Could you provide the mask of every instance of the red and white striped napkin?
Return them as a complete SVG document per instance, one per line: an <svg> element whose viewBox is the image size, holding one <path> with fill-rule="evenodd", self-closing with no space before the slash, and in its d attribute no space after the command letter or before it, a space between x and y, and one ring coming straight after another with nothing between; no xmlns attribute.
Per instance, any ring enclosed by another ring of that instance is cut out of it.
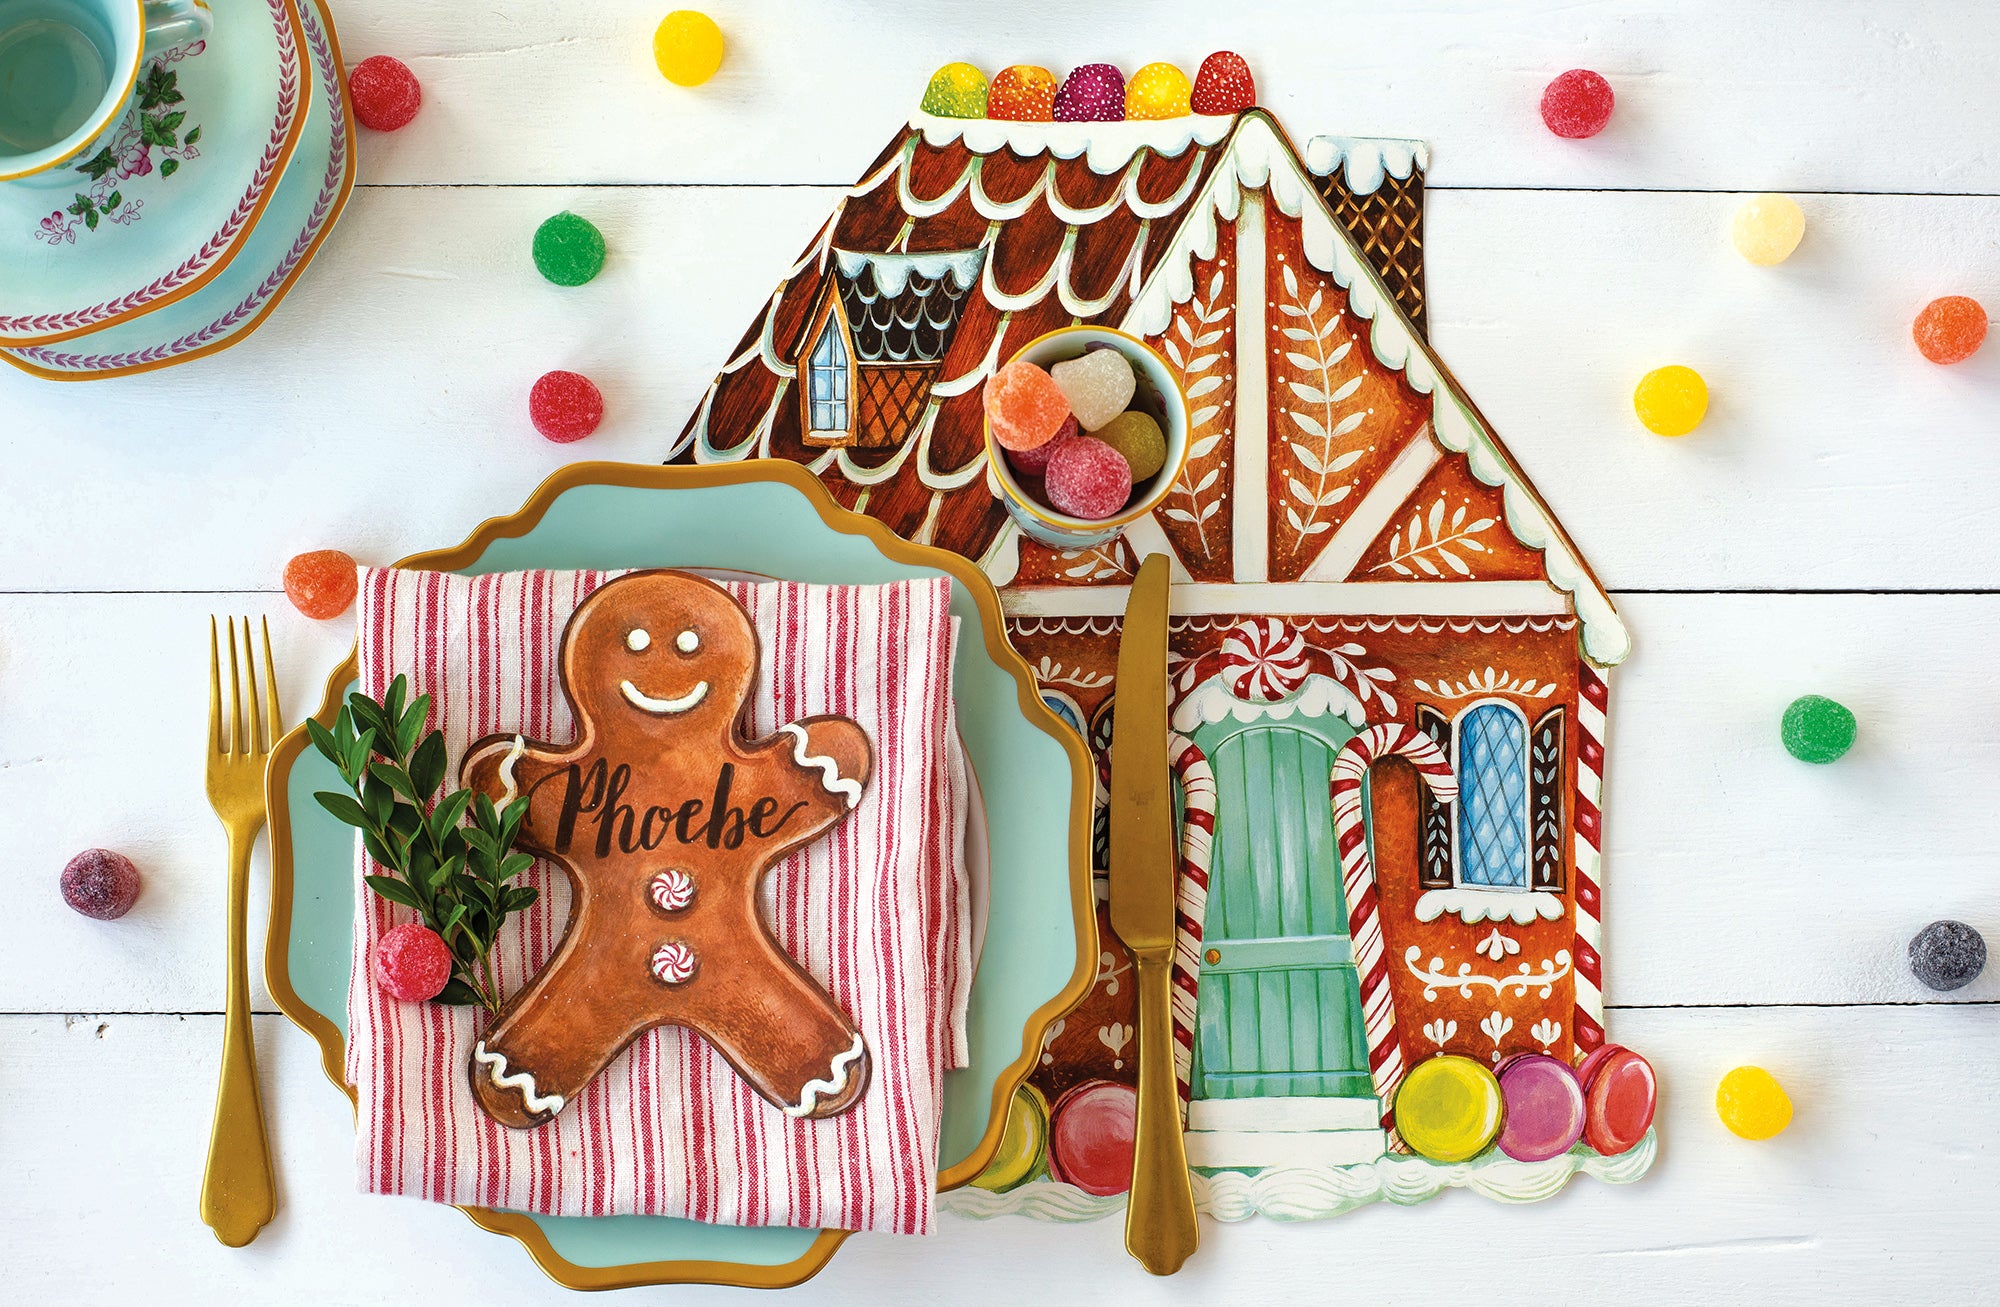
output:
<svg viewBox="0 0 2000 1307"><path fill-rule="evenodd" d="M474 1104L463 1067L478 1028L474 1008L398 1002L373 984L369 960L379 935L413 915L374 896L359 879L379 869L357 852L355 947L349 997L348 1079L358 1092L358 1172L362 1190L557 1215L659 1214L717 1223L927 1233L931 1230L944 1071L966 1063L965 1012L971 978L969 900L964 854L968 783L950 690L956 627L947 579L872 586L824 586L782 582L722 582L753 619L764 649L749 729L760 737L797 718L826 713L852 716L872 738L876 772L850 819L776 867L765 882L764 910L778 940L856 1021L872 1052L873 1080L856 1108L827 1120L791 1119L756 1095L702 1039L676 1027L644 1034L549 1124L525 1133L498 1126ZM539 571L467 577L392 569L361 570L359 629L361 689L378 699L399 672L434 700L431 724L444 732L453 776L470 741L504 731L556 742L574 739L573 719L554 672L564 624L585 596L620 573ZM507 920L496 954L501 988L511 994L552 954L569 911L567 878L540 861L522 880L542 888L539 903Z"/></svg>

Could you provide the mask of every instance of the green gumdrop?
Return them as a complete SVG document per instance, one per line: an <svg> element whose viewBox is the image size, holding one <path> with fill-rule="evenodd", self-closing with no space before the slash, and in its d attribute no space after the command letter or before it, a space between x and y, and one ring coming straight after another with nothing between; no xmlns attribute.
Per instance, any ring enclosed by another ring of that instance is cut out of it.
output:
<svg viewBox="0 0 2000 1307"><path fill-rule="evenodd" d="M988 81L979 69L968 63L959 62L945 65L938 70L930 81L920 107L923 112L940 117L963 119L982 119L987 113Z"/></svg>
<svg viewBox="0 0 2000 1307"><path fill-rule="evenodd" d="M600 231L588 220L572 212L565 211L548 218L538 228L533 239L532 254L536 267L548 281L561 286L580 286L592 280L602 269L606 260L606 244Z"/></svg>
<svg viewBox="0 0 2000 1307"><path fill-rule="evenodd" d="M1130 467L1134 483L1142 482L1158 473L1164 465L1167 446L1159 423L1146 413L1134 410L1120 414L1104 426L1091 433L1097 439L1110 445L1124 457Z"/></svg>
<svg viewBox="0 0 2000 1307"><path fill-rule="evenodd" d="M1856 739L1857 723L1854 714L1838 702L1820 695L1805 695L1793 701L1783 713L1780 737L1791 756L1808 763L1823 764L1835 761L1850 749Z"/></svg>

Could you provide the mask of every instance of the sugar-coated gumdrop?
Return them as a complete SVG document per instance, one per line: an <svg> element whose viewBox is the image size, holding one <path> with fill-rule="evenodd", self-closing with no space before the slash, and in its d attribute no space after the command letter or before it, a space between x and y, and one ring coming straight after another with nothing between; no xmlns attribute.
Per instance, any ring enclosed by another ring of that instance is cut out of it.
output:
<svg viewBox="0 0 2000 1307"><path fill-rule="evenodd" d="M1805 218L1800 206L1788 196L1780 194L1762 194L1745 201L1736 211L1731 223L1731 240L1738 253L1750 263L1761 266L1771 266L1784 262L1796 249L1804 234Z"/></svg>
<svg viewBox="0 0 2000 1307"><path fill-rule="evenodd" d="M100 920L111 920L123 916L136 901L141 887L140 873L127 857L113 851L93 848L78 854L63 869L60 875L60 890L65 903L80 914Z"/></svg>
<svg viewBox="0 0 2000 1307"><path fill-rule="evenodd" d="M1708 403L1708 390L1702 377L1692 369L1677 364L1649 371L1639 382L1634 394L1634 408L1641 422L1648 430L1663 436L1682 436L1694 430L1703 419Z"/></svg>
<svg viewBox="0 0 2000 1307"><path fill-rule="evenodd" d="M1131 498L1133 481L1130 467L1114 448L1090 436L1081 435L1062 441L1051 455L1044 475L1048 502L1060 512L1089 521L1100 521L1116 515Z"/></svg>
<svg viewBox="0 0 2000 1307"><path fill-rule="evenodd" d="M1716 1092L1716 1111L1723 1124L1732 1132L1745 1139L1760 1140L1775 1136L1786 1128L1793 1116L1792 1103L1775 1077L1761 1067L1747 1065L1734 1068L1721 1079Z"/></svg>
<svg viewBox="0 0 2000 1307"><path fill-rule="evenodd" d="M1786 708L1781 721L1781 739L1786 750L1797 760L1818 764L1830 763L1840 758L1852 747L1857 735L1857 723L1854 714L1842 704L1820 695L1805 695L1796 699Z"/></svg>
<svg viewBox="0 0 2000 1307"><path fill-rule="evenodd" d="M1191 113L1191 86L1185 74L1175 65L1165 62L1157 62L1144 65L1130 79L1126 88L1125 115L1128 120L1152 120L1179 117Z"/></svg>
<svg viewBox="0 0 2000 1307"><path fill-rule="evenodd" d="M395 998L412 1002L423 1002L436 997L448 984L452 968L451 954L441 938L429 928L417 923L406 923L389 929L379 940L374 953L373 974L379 986Z"/></svg>
<svg viewBox="0 0 2000 1307"><path fill-rule="evenodd" d="M1126 459L1135 482L1143 482L1160 471L1166 460L1166 443L1160 424L1148 413L1132 410L1120 414L1093 433L1096 438L1113 447Z"/></svg>
<svg viewBox="0 0 2000 1307"><path fill-rule="evenodd" d="M1238 113L1252 107L1256 101L1255 85L1247 63L1240 55L1229 51L1219 51L1209 55L1200 66L1191 97L1191 108L1194 113L1217 115Z"/></svg>
<svg viewBox="0 0 2000 1307"><path fill-rule="evenodd" d="M1398 1088L1392 1108L1397 1132L1415 1152L1434 1161L1451 1163L1470 1160L1492 1144L1502 1125L1503 1099L1499 1083L1488 1067L1460 1055L1445 1054L1425 1059L1412 1068Z"/></svg>
<svg viewBox="0 0 2000 1307"><path fill-rule="evenodd" d="M602 269L606 260L606 245L600 230L587 219L565 210L545 220L538 228L533 238L532 253L536 267L547 280L561 286L580 286L592 280Z"/></svg>
<svg viewBox="0 0 2000 1307"><path fill-rule="evenodd" d="M984 75L974 64L955 62L939 68L930 81L920 105L922 111L936 116L959 119L977 119L987 116L989 87Z"/></svg>
<svg viewBox="0 0 2000 1307"><path fill-rule="evenodd" d="M1027 360L1017 360L999 369L987 381L982 392L985 412L996 442L1009 451L1030 450L1053 439L1071 414L1067 401L1049 373Z"/></svg>
<svg viewBox="0 0 2000 1307"><path fill-rule="evenodd" d="M1046 122L1054 120L1054 105L1058 84L1051 71L1038 66L1016 65L1004 69L993 78L987 90L986 113L990 120Z"/></svg>
<svg viewBox="0 0 2000 1307"><path fill-rule="evenodd" d="M356 562L350 555L338 550L319 550L300 554L291 559L284 568L283 585L288 597L301 614L316 620L332 619L347 611L355 597L358 585Z"/></svg>
<svg viewBox="0 0 2000 1307"><path fill-rule="evenodd" d="M1136 377L1130 361L1117 349L1090 350L1076 358L1054 364L1049 371L1085 432L1095 432L1130 407L1136 387Z"/></svg>
<svg viewBox="0 0 2000 1307"><path fill-rule="evenodd" d="M726 50L723 34L713 19L701 11L679 10L668 13L656 29L653 42L655 61L662 75L675 84L686 87L698 86L713 77L721 65Z"/></svg>
<svg viewBox="0 0 2000 1307"><path fill-rule="evenodd" d="M1639 1054L1622 1046L1606 1045L1578 1071L1584 1085L1586 1106L1583 1140L1595 1151L1604 1156L1618 1156L1639 1144L1652 1125L1657 1105L1657 1080L1651 1064Z"/></svg>
<svg viewBox="0 0 2000 1307"><path fill-rule="evenodd" d="M1615 96L1609 83L1597 73L1586 69L1572 69L1561 74L1549 83L1541 99L1541 115L1549 130L1561 137L1573 139L1589 138L1597 134L1607 125L1613 111Z"/></svg>
<svg viewBox="0 0 2000 1307"><path fill-rule="evenodd" d="M1049 459L1062 442L1080 433L1076 418L1072 415L1065 419L1055 435L1043 443L1027 450L1009 451L1006 456L1009 464L1017 473L1040 476L1045 473Z"/></svg>
<svg viewBox="0 0 2000 1307"><path fill-rule="evenodd" d="M355 118L364 126L377 131L394 131L408 124L416 116L422 101L421 86L411 70L399 60L387 55L376 55L362 60L348 75L349 102Z"/></svg>
<svg viewBox="0 0 2000 1307"><path fill-rule="evenodd" d="M1979 932L1968 924L1953 920L1941 920L1930 923L1911 939L1908 949L1909 965L1914 975L1929 988L1938 991L1957 990L1981 975L1987 958L1985 941Z"/></svg>
<svg viewBox="0 0 2000 1307"><path fill-rule="evenodd" d="M529 404L531 421L539 433L553 443L570 443L589 435L597 429L604 412L603 397L598 387L586 377L573 371L555 370L545 374L536 381L531 389Z"/></svg>
<svg viewBox="0 0 2000 1307"><path fill-rule="evenodd" d="M1125 107L1125 87L1122 73L1114 65L1100 63L1079 66L1068 75L1057 92L1053 104L1053 119L1060 122L1106 122L1123 120Z"/></svg>
<svg viewBox="0 0 2000 1307"><path fill-rule="evenodd" d="M1913 337L1919 349L1929 361L1939 364L1957 363L1970 356L1980 348L1987 332L1988 320L1983 307L1976 301L1966 296L1947 296L1932 301L1919 312L1913 324Z"/></svg>

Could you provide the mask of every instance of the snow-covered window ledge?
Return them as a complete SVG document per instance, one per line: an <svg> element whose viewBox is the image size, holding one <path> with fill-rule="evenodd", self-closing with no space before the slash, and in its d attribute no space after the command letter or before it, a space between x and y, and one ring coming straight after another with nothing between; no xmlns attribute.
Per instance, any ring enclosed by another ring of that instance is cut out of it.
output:
<svg viewBox="0 0 2000 1307"><path fill-rule="evenodd" d="M1539 891L1500 890L1459 887L1426 891L1417 901L1415 915L1420 922L1430 922L1447 912L1457 914L1466 924L1476 924L1486 921L1508 921L1524 926L1537 918L1555 920L1563 914L1563 905L1558 894Z"/></svg>

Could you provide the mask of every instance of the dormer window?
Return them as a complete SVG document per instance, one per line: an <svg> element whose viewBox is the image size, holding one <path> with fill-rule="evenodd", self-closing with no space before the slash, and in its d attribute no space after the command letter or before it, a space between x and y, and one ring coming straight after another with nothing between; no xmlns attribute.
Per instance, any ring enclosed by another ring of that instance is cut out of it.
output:
<svg viewBox="0 0 2000 1307"><path fill-rule="evenodd" d="M807 381L809 424L808 439L813 443L845 443L851 438L852 418L850 395L852 368L844 327L837 312L828 312L823 318L809 357Z"/></svg>

